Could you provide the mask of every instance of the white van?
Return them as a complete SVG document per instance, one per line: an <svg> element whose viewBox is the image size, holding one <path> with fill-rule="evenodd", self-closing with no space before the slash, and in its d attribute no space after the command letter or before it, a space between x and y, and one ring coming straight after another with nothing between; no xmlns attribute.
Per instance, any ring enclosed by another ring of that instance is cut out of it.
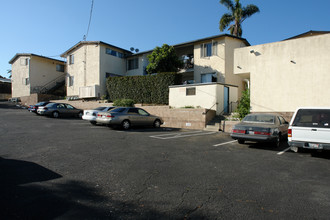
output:
<svg viewBox="0 0 330 220"><path fill-rule="evenodd" d="M302 108L298 108L294 114L289 125L288 132L288 143L291 148L294 152L298 152L299 150L304 148L308 149L321 150L330 150L330 107L304 107Z"/></svg>

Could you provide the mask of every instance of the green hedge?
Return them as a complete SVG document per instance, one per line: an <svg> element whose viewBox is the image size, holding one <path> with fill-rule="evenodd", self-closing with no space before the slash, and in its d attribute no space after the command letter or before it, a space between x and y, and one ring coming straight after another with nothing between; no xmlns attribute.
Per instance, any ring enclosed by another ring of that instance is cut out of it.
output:
<svg viewBox="0 0 330 220"><path fill-rule="evenodd" d="M132 99L137 103L160 104L168 104L169 88L170 85L176 85L181 83L182 78L180 74L172 73L161 73L156 75L138 76L114 77L109 77L107 81L107 86L109 97L111 101L119 99Z"/></svg>

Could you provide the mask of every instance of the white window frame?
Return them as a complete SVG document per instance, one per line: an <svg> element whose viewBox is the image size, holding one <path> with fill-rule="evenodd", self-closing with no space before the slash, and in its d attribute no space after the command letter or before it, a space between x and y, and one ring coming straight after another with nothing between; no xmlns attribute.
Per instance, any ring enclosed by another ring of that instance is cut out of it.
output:
<svg viewBox="0 0 330 220"><path fill-rule="evenodd" d="M29 58L21 58L20 61L20 65L23 66L27 66L29 63Z"/></svg>
<svg viewBox="0 0 330 220"><path fill-rule="evenodd" d="M69 55L69 64L71 64L69 65L74 64L74 54L70 54L72 55Z"/></svg>
<svg viewBox="0 0 330 220"><path fill-rule="evenodd" d="M218 43L219 42L211 40L213 41L201 44L201 58L207 58L213 56L217 56L217 53ZM208 54L208 49L207 51L208 46L206 45L210 45L210 50L211 50Z"/></svg>

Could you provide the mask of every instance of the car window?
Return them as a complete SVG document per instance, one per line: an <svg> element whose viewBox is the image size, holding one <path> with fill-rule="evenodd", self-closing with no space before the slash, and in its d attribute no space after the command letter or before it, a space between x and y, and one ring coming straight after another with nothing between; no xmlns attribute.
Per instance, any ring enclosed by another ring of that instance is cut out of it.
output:
<svg viewBox="0 0 330 220"><path fill-rule="evenodd" d="M65 105L63 104L59 104L58 103L57 108L62 108L60 109L65 108Z"/></svg>
<svg viewBox="0 0 330 220"><path fill-rule="evenodd" d="M257 123L267 123L274 124L275 122L275 117L272 115L267 115L251 114L253 115L248 115L244 118L243 119L242 121L244 122Z"/></svg>
<svg viewBox="0 0 330 220"><path fill-rule="evenodd" d="M66 108L70 109L74 109L74 107L68 104L66 104Z"/></svg>
<svg viewBox="0 0 330 220"><path fill-rule="evenodd" d="M103 110L105 111L110 111L114 109L116 107L109 107L105 109Z"/></svg>
<svg viewBox="0 0 330 220"><path fill-rule="evenodd" d="M281 124L285 124L286 121L285 120L282 116L279 116L279 119Z"/></svg>
<svg viewBox="0 0 330 220"><path fill-rule="evenodd" d="M125 111L126 109L127 108L123 108L119 107L121 108L116 108L110 111L116 113L121 113Z"/></svg>
<svg viewBox="0 0 330 220"><path fill-rule="evenodd" d="M299 109L297 113L292 125L292 126L307 127L329 128L330 128L330 110L322 109Z"/></svg>
<svg viewBox="0 0 330 220"><path fill-rule="evenodd" d="M134 108L130 108L129 110L128 108L128 113L131 114L139 114L138 111L138 109Z"/></svg>
<svg viewBox="0 0 330 220"><path fill-rule="evenodd" d="M138 114L141 115L145 116L149 115L149 113L142 109L138 109Z"/></svg>

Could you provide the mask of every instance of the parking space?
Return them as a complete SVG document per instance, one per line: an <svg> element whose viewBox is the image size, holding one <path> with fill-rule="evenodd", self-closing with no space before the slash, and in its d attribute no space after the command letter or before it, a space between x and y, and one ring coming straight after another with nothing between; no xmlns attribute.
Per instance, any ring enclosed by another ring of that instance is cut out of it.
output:
<svg viewBox="0 0 330 220"><path fill-rule="evenodd" d="M169 128L133 128L128 131L100 126L94 126L87 122L76 119L56 119L36 116L22 109L6 109L0 107L0 176L1 180L0 217L9 219L21 217L35 219L69 218L102 219L183 219L187 217L197 219L327 219L330 215L330 158L326 156L311 156L310 152L296 153L289 151L285 140L278 149L266 144L247 143L243 145L236 142L226 133Z"/></svg>

